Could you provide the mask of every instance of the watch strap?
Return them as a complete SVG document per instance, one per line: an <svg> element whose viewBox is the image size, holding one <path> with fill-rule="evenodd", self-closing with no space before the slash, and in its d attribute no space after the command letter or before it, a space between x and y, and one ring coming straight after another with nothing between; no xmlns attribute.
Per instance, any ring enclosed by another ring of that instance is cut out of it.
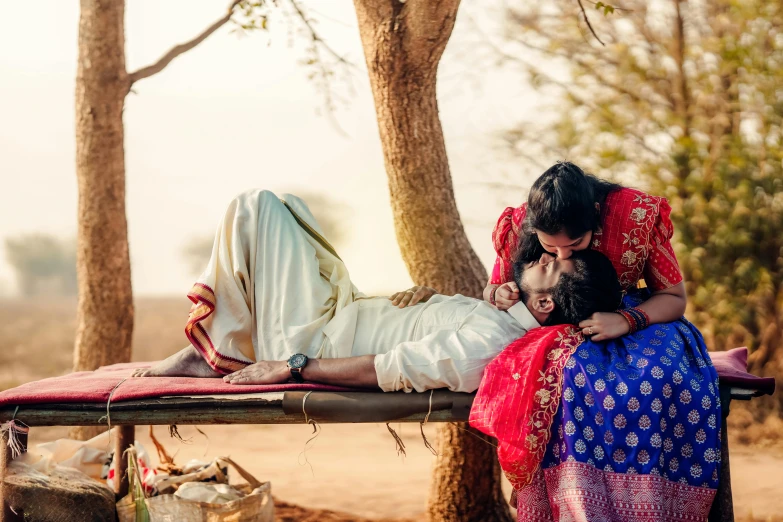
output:
<svg viewBox="0 0 783 522"><path fill-rule="evenodd" d="M292 377L294 381L298 383L302 383L304 382L304 378L302 376L301 372L301 368L290 368L290 372Z"/></svg>

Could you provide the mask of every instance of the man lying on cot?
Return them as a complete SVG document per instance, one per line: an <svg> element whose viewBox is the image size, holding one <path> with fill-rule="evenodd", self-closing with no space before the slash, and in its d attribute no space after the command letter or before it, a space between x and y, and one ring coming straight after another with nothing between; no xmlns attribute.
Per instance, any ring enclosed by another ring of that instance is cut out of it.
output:
<svg viewBox="0 0 783 522"><path fill-rule="evenodd" d="M484 301L459 295L451 296L436 295L425 302L400 308L388 298L371 298L360 294L350 280L346 266L323 237L319 226L302 199L287 194L281 199L269 191L249 191L238 196L229 205L216 234L210 262L188 296L194 302L185 330L191 345L151 368L136 370L135 376L169 376L218 377L233 384L275 384L290 380L407 391L447 388L453 391L472 392L477 389L485 366L511 342L537 326L578 322L597 312L613 312L620 304L621 292L616 273L608 259L593 250L584 250L565 260L544 253L537 261L518 265L516 279L522 300L507 311L501 311Z"/></svg>

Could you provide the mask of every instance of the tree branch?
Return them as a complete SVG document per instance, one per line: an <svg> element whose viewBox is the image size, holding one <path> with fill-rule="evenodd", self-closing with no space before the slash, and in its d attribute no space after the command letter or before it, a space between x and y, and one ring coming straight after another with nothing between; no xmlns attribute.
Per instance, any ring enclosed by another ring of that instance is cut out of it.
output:
<svg viewBox="0 0 783 522"><path fill-rule="evenodd" d="M603 46L605 46L604 42L599 38L592 25L587 15L586 11L582 2L582 0L577 0L579 6L584 17L586 24L590 31L599 43Z"/></svg>
<svg viewBox="0 0 783 522"><path fill-rule="evenodd" d="M229 21L233 15L235 7L243 0L233 0L226 15L214 23L200 34L191 40L185 43L177 45L170 50L155 63L137 70L129 74L130 86L136 82L154 75L160 72L172 62L177 57L194 48Z"/></svg>
<svg viewBox="0 0 783 522"><path fill-rule="evenodd" d="M543 139L537 138L523 132L510 137L507 141L508 146L512 149L515 155L524 159L542 169L546 169L548 165L541 161L539 155L530 154L519 148L520 142L529 142L541 147L542 151L561 158L565 158L568 154L569 147L564 147L557 144L553 144ZM541 128L540 131L545 131L546 129Z"/></svg>
<svg viewBox="0 0 783 522"><path fill-rule="evenodd" d="M290 3L297 15L301 20L310 34L312 40L314 45L322 47L340 63L352 68L357 67L353 63L347 60L331 48L315 29L310 20L303 11L296 0L289 0Z"/></svg>
<svg viewBox="0 0 783 522"><path fill-rule="evenodd" d="M585 54L600 60L616 67L620 64L612 59L609 54L590 46L583 45L582 41L577 42L568 38L567 35L558 35L557 42L562 51L554 51L530 43L522 37L514 37L512 40L516 43L523 45L531 49L539 51L555 56L563 57L569 59L575 54ZM531 27L531 23L526 21L526 17L510 8L507 16L511 21L525 29L530 28L531 31L538 35L544 34L546 30L538 27ZM559 20L564 14L557 17L553 17L553 20ZM614 36L612 40L618 40Z"/></svg>
<svg viewBox="0 0 783 522"><path fill-rule="evenodd" d="M596 79L599 83L606 87L610 88L621 94L627 95L637 102L663 106L667 108L671 108L671 104L667 102L665 98L661 100L654 100L645 98L627 89L621 85L612 81L599 71L598 67L590 64L575 53L558 52L530 44L526 41L517 39L516 43L529 49L554 57L570 60ZM505 52L488 40L486 40L487 44L504 59L509 61L520 62L525 66L530 67L530 64L516 56ZM595 57L599 62L602 57ZM609 66L616 66L610 63Z"/></svg>

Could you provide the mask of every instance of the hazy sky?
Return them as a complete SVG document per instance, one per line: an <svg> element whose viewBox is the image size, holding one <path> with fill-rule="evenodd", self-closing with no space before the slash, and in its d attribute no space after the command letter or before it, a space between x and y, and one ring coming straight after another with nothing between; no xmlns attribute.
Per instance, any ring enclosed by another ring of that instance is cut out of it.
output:
<svg viewBox="0 0 783 522"><path fill-rule="evenodd" d="M317 8L318 27L333 47L361 66L352 76L352 89L337 83L334 88L349 100L334 114L346 137L322 113L322 99L301 61L304 56L301 39L291 34L283 18L272 19L270 33L239 36L225 27L195 49L177 59L164 72L137 84L125 107L128 219L135 294L185 294L196 275L189 272L181 251L188 240L212 234L225 205L237 192L258 187L295 193L298 188L321 192L352 207L341 254L361 291L382 294L411 285L396 244L375 115L352 3L348 0L304 3ZM45 0L32 9L25 2L3 2L0 6L0 174L3 186L0 208L0 238L42 231L65 237L75 236L77 195L74 159L74 85L77 51L78 1ZM475 29L476 24L491 32L498 28L488 2L465 1L439 73L439 100L459 209L474 247L489 268L494 258L489 237L495 220L505 205L520 204L537 169L507 157L496 134L522 117L537 118L541 102L519 75L501 68L475 51L481 38ZM154 61L173 45L191 38L220 16L227 2L183 0L128 0L126 14L126 52L129 71ZM0 243L0 288L13 288L13 278ZM513 181L519 189L499 191L480 185L486 181Z"/></svg>

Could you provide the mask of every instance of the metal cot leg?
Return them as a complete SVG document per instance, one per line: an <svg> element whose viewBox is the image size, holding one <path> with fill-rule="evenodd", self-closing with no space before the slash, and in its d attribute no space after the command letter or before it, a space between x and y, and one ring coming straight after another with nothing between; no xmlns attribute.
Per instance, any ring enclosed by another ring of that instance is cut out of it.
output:
<svg viewBox="0 0 783 522"><path fill-rule="evenodd" d="M715 499L708 518L709 522L734 522L733 502L731 484L730 469L729 446L727 428L727 418L729 414L731 395L729 387L721 387L720 391L721 399L722 416L721 433L721 469L718 488Z"/></svg>

